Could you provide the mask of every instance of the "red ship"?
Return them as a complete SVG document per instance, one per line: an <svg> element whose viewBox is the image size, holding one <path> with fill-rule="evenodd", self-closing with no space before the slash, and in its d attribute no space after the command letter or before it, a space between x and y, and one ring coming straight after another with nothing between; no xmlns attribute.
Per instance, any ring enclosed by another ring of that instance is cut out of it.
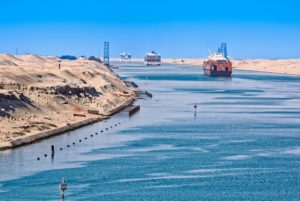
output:
<svg viewBox="0 0 300 201"><path fill-rule="evenodd" d="M218 49L220 50L212 54L208 57L209 59L208 61L204 61L203 65L203 69L204 75L213 76L221 76L230 77L232 73L232 64L230 60L229 60L227 56L226 45L222 44L221 48Z"/></svg>

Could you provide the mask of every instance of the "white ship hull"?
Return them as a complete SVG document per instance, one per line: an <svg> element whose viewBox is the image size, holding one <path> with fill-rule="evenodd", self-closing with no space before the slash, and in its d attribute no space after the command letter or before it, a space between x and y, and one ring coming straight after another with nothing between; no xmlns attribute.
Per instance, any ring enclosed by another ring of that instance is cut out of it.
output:
<svg viewBox="0 0 300 201"><path fill-rule="evenodd" d="M154 62L150 61L146 61L143 63L147 66L160 66L161 64L161 62Z"/></svg>

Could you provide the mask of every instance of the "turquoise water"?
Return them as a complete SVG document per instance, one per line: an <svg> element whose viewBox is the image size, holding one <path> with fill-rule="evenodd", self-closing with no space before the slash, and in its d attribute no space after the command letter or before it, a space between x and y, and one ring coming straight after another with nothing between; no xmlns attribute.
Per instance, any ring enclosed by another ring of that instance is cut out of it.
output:
<svg viewBox="0 0 300 201"><path fill-rule="evenodd" d="M153 98L140 99L136 104L141 105L141 111L129 119L126 114L121 113L110 119L72 132L13 150L0 153L0 200L60 200L58 185L61 178L65 177L69 186L65 200L88 200L123 201L127 200L164 201L198 200L219 201L230 200L237 201L250 200L271 201L300 200L300 77L242 71L235 71L232 79L203 77L200 68L169 65L158 67L143 67L136 63L115 69L122 77L136 82L141 88L153 93ZM57 146L54 158L50 157L50 144ZM192 106L198 104L196 114ZM45 152L48 156L44 157ZM41 160L37 161L38 156Z"/></svg>

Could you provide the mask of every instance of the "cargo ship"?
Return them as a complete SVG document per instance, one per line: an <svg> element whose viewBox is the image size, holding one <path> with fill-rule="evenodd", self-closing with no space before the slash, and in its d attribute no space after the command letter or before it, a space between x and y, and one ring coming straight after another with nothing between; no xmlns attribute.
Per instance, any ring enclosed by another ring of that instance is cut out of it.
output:
<svg viewBox="0 0 300 201"><path fill-rule="evenodd" d="M121 58L121 61L131 61L131 54L127 53L128 52L124 52L120 54Z"/></svg>
<svg viewBox="0 0 300 201"><path fill-rule="evenodd" d="M151 53L147 53L144 59L144 62L146 66L157 66L161 65L161 56L157 53L154 51L149 52Z"/></svg>
<svg viewBox="0 0 300 201"><path fill-rule="evenodd" d="M227 58L227 53L226 44L222 42L221 47L218 51L212 54L208 57L208 61L204 61L203 65L203 69L204 75L213 76L219 76L230 77L232 74L232 64L228 57Z"/></svg>

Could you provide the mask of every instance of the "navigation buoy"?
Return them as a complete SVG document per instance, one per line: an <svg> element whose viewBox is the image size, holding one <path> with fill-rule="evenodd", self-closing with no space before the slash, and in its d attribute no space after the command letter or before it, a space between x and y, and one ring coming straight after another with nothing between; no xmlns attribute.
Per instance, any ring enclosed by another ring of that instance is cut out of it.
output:
<svg viewBox="0 0 300 201"><path fill-rule="evenodd" d="M61 197L64 198L64 194L67 189L67 183L66 183L64 178L62 178L62 180L59 186L59 188L61 192Z"/></svg>
<svg viewBox="0 0 300 201"><path fill-rule="evenodd" d="M44 154L45 157L47 157L47 154Z"/></svg>
<svg viewBox="0 0 300 201"><path fill-rule="evenodd" d="M38 156L37 158L38 162L40 159Z"/></svg>
<svg viewBox="0 0 300 201"><path fill-rule="evenodd" d="M63 148L60 148L60 150L63 150Z"/></svg>
<svg viewBox="0 0 300 201"><path fill-rule="evenodd" d="M195 109L194 113L194 117L198 116L197 115L197 104L195 102L194 107L194 111Z"/></svg>
<svg viewBox="0 0 300 201"><path fill-rule="evenodd" d="M79 141L80 142L82 142L81 138Z"/></svg>
<svg viewBox="0 0 300 201"><path fill-rule="evenodd" d="M197 104L194 104L194 108L196 111L197 108Z"/></svg>

